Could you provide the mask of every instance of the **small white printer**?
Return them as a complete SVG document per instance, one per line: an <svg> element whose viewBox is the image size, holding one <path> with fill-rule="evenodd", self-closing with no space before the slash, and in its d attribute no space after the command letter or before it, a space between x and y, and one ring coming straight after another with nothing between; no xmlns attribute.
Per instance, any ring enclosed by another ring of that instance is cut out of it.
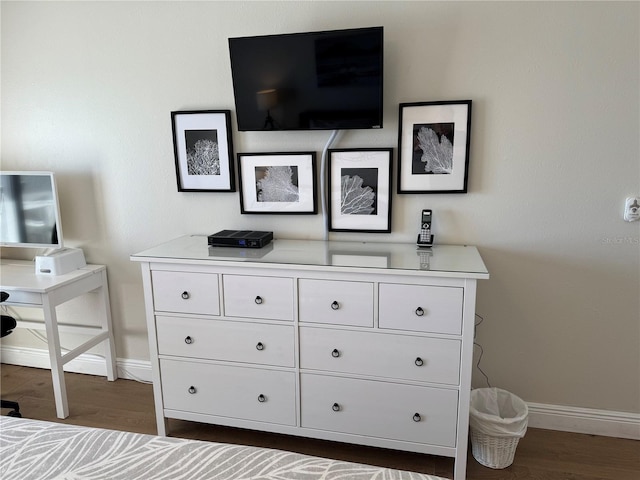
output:
<svg viewBox="0 0 640 480"><path fill-rule="evenodd" d="M35 273L46 275L63 275L84 267L86 266L83 250L78 248L65 248L67 247L55 251L50 254L42 256L36 256L35 263Z"/></svg>

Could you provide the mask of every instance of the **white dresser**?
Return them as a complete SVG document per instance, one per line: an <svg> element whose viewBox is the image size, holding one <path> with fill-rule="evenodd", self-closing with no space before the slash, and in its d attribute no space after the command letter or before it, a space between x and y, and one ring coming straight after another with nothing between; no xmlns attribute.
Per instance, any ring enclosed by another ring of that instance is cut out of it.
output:
<svg viewBox="0 0 640 480"><path fill-rule="evenodd" d="M456 480L465 478L476 293L476 280L490 277L475 246L435 246L426 251L409 244L276 240L262 249L209 248L205 234L178 238L130 257L141 264L150 344L158 434L167 435L167 417L454 457Z"/></svg>

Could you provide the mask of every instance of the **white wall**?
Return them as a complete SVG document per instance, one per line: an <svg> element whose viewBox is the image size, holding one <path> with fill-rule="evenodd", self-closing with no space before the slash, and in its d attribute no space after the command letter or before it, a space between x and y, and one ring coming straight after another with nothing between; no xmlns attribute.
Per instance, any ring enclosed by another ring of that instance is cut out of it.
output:
<svg viewBox="0 0 640 480"><path fill-rule="evenodd" d="M170 118L173 109L234 109L227 37L379 25L385 26L385 107L384 130L345 132L338 147L396 146L399 102L473 99L469 194L461 195L393 195L393 233L386 235L332 234L332 239L414 242L420 209L433 208L438 243L477 244L492 275L480 284L477 311L485 318L476 336L486 351L481 364L493 382L531 402L640 413L640 224L622 221L624 197L640 193L640 36L640 4L632 2L298 2L1 2L2 169L54 170L58 175L65 238L71 246L81 246L90 262L107 264L119 358L148 360L148 352L139 267L128 260L130 254L185 233L212 233L224 228L273 229L279 238L323 238L321 216L274 216L240 215L238 193L178 193L176 187ZM321 151L329 132L233 133L235 152ZM91 315L91 299L64 308L67 314L78 320ZM21 331L2 341L13 345L31 345L29 334ZM483 386L482 377L476 373L475 385Z"/></svg>

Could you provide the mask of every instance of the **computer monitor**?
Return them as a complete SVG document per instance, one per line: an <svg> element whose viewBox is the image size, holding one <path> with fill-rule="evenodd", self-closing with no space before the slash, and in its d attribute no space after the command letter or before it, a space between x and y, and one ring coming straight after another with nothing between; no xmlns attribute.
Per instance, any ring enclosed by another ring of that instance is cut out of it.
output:
<svg viewBox="0 0 640 480"><path fill-rule="evenodd" d="M63 239L57 190L54 174L50 172L4 172L0 173L0 247L21 247L63 249Z"/></svg>

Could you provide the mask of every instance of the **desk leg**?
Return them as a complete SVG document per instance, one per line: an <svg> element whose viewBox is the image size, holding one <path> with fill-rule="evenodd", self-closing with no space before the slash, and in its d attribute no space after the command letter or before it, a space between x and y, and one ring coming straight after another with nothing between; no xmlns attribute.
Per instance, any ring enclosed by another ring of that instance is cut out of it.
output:
<svg viewBox="0 0 640 480"><path fill-rule="evenodd" d="M102 286L99 290L100 301L102 308L102 330L108 332L108 338L106 342L105 355L106 361L107 379L112 382L118 378L116 362L116 356L111 314L106 269L102 270Z"/></svg>
<svg viewBox="0 0 640 480"><path fill-rule="evenodd" d="M66 388L58 328L56 310L52 305L47 295L43 295L43 308L45 321L45 325L52 375L52 379L57 417L63 419L69 416Z"/></svg>

